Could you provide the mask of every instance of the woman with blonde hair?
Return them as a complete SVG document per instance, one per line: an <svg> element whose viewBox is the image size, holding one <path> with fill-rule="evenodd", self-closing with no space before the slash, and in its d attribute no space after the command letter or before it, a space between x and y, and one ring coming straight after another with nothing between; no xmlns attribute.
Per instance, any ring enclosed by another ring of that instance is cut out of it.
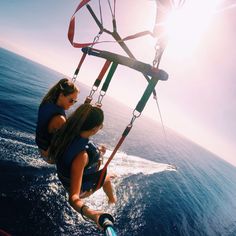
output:
<svg viewBox="0 0 236 236"><path fill-rule="evenodd" d="M36 136L35 140L38 147L41 155L45 161L51 164L53 163L48 156L48 151L53 135L66 121L66 117L65 110L67 110L77 101L77 97L80 90L75 86L76 85L68 80L69 79L64 78L52 87L44 97L39 107L38 113L38 117L36 131Z"/></svg>
<svg viewBox="0 0 236 236"><path fill-rule="evenodd" d="M86 103L77 108L60 130L56 134L53 139L50 147L49 156L54 159L56 163L58 176L65 188L69 193L69 202L74 209L92 220L98 224L98 219L104 212L94 210L85 205L82 199L91 195L96 189L97 184L101 176L102 170L99 170L100 162L100 155L105 152L105 148L103 147L99 149L96 145L89 140L89 138L97 133L103 126L104 115L102 110L99 108ZM115 203L116 199L113 194L112 185L110 180L110 176L106 173L103 178L101 185L108 198L108 203Z"/></svg>

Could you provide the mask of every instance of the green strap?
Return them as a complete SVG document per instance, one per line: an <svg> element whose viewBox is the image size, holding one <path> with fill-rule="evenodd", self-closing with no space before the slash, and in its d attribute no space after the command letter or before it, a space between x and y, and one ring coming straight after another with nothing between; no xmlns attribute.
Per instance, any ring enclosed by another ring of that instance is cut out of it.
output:
<svg viewBox="0 0 236 236"><path fill-rule="evenodd" d="M166 81L168 78L168 73L163 70L158 70L157 73L158 74L150 79L152 80L149 80L149 83L144 92L144 93L136 107L136 110L141 113L143 110L151 94L155 89L155 87L157 83L159 80Z"/></svg>
<svg viewBox="0 0 236 236"><path fill-rule="evenodd" d="M104 83L101 90L105 92L106 92L108 88L111 81L112 77L113 76L116 69L118 65L118 63L113 62L108 74Z"/></svg>
<svg viewBox="0 0 236 236"><path fill-rule="evenodd" d="M155 77L152 77L150 81L149 82L148 86L146 88L146 90L145 90L143 95L138 103L136 107L136 110L141 113L143 110L150 96L154 90L156 85L158 81L159 80Z"/></svg>

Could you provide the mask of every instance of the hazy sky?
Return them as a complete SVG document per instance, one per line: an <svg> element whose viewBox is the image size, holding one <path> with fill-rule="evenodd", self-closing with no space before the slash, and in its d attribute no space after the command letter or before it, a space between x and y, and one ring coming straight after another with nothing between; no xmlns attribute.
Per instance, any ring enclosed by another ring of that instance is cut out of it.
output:
<svg viewBox="0 0 236 236"><path fill-rule="evenodd" d="M159 102L165 126L170 127L220 156L236 166L236 149L235 145L236 135L236 85L235 78L236 72L235 68L236 54L236 0L227 1L213 0L186 0L187 11L180 13L180 20L174 20L177 24L172 26L169 43L162 59L160 67L168 72L170 76L169 81L158 83L157 90ZM0 46L9 49L63 73L67 75L72 76L82 52L72 47L67 39L67 33L69 21L79 2L75 0L42 0L38 1L26 0L0 0ZM140 30L153 29L155 1L145 0L118 0L116 13L117 17L118 30L122 36L135 33ZM120 66L114 77L109 94L122 102L134 107L147 84L140 74ZM151 64L155 53L154 48L154 41L150 36L127 43L138 59ZM77 18L77 24L79 31L76 37L82 40L88 40L93 39L97 32L96 26L88 15L83 10ZM82 68L79 80L91 86L98 73L103 62L97 58L89 57ZM156 108L155 102L150 100L144 113L160 121ZM101 49L122 53L118 46L112 43L97 45ZM105 13L103 20L106 27L110 26L107 8L104 4ZM217 2L222 3L215 8Z"/></svg>

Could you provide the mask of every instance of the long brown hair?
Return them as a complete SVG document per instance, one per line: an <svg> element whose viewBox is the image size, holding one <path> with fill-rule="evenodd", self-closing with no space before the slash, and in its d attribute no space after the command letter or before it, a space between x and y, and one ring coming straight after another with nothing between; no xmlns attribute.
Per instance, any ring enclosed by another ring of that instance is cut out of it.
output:
<svg viewBox="0 0 236 236"><path fill-rule="evenodd" d="M77 91L78 93L79 91L77 87L76 87L74 83L69 81L67 78L63 78L56 84L52 87L44 97L40 105L42 105L46 103L53 103L55 104L57 102L58 98L61 93L65 96L69 95Z"/></svg>
<svg viewBox="0 0 236 236"><path fill-rule="evenodd" d="M54 159L55 160L61 156L62 156L64 152L68 146L74 139L75 138L79 136L82 131L87 131L99 126L103 123L104 117L103 111L99 108L87 103L80 106L74 111L68 119L66 123L56 132L54 136L50 146L49 153L50 158Z"/></svg>

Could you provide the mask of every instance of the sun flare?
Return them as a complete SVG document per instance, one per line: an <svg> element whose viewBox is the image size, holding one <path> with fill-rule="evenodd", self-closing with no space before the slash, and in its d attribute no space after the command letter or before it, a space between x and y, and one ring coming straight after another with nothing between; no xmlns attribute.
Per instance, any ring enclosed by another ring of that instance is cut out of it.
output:
<svg viewBox="0 0 236 236"><path fill-rule="evenodd" d="M164 33L167 35L169 48L175 53L181 53L181 55L191 55L196 47L198 46L204 34L208 28L213 18L214 12L216 7L220 0L210 0L206 1L200 0L196 1L192 0L193 1L187 1L181 8L177 9L172 9L167 15L162 24L164 28Z"/></svg>

